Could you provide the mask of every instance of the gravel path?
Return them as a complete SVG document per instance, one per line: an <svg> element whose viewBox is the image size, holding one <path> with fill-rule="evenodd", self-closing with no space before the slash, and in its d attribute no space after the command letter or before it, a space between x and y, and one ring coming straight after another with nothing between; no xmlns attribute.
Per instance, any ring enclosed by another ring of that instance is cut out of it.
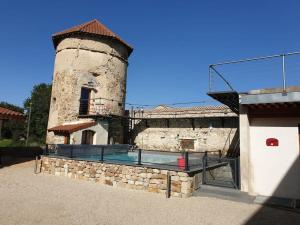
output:
<svg viewBox="0 0 300 225"><path fill-rule="evenodd" d="M22 163L0 169L0 224L7 225L14 224L21 225L26 224L57 225L64 224L68 225L77 224L91 225L94 224L121 225L126 224L135 225L175 225L177 224L182 225L186 224L193 225L211 225L260 224L266 225L269 224L300 224L300 216L299 212L270 208L252 204L240 203L211 198L199 197L193 197L185 199L173 198L167 199L162 195L144 192L111 187L90 182L74 180L67 178L43 174L33 175L33 161Z"/></svg>

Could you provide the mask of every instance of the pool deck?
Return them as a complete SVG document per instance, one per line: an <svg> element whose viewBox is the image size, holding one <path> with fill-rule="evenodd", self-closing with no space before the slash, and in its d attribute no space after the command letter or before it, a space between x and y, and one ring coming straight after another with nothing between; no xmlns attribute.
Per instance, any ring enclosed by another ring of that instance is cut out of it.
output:
<svg viewBox="0 0 300 225"><path fill-rule="evenodd" d="M163 195L112 187L89 182L69 179L65 177L61 177L42 174L33 174L34 161L27 162L4 167L0 169L0 224L7 225L48 225L52 224L61 225L77 225L81 224L96 225L176 225L253 225L276 225L283 224L287 225L296 224L300 221L300 212L295 210L288 210L240 202L236 202L210 197L193 197L185 199L174 198L168 199Z"/></svg>

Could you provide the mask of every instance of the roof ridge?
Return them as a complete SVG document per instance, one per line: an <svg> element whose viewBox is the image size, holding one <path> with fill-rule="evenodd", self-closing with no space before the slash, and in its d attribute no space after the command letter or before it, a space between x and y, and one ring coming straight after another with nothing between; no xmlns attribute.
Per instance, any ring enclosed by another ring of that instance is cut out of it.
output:
<svg viewBox="0 0 300 225"><path fill-rule="evenodd" d="M145 109L145 111L155 111L159 112L164 111L196 111L200 109L207 110L214 110L225 109L229 109L229 107L225 105L207 105L201 106L201 105L199 106L182 107L172 108L157 108Z"/></svg>
<svg viewBox="0 0 300 225"><path fill-rule="evenodd" d="M106 26L96 19L95 18L95 22L99 25L103 27L110 32L111 32L114 37L119 36L110 29Z"/></svg>
<svg viewBox="0 0 300 225"><path fill-rule="evenodd" d="M92 20L83 24L81 24L80 32L83 28L84 28L91 24L92 23L99 22L95 19Z"/></svg>

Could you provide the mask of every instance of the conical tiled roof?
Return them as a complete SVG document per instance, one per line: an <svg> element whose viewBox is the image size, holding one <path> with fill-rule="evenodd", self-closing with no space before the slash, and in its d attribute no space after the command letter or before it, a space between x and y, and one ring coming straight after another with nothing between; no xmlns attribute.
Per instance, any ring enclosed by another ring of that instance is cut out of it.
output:
<svg viewBox="0 0 300 225"><path fill-rule="evenodd" d="M80 25L78 25L73 27L57 33L53 34L52 38L55 47L57 46L60 40L71 34L80 33L92 34L93 35L109 37L118 41L127 47L129 51L129 55L133 50L133 48L124 41L117 35L108 28L98 21L98 20L95 19L91 21Z"/></svg>

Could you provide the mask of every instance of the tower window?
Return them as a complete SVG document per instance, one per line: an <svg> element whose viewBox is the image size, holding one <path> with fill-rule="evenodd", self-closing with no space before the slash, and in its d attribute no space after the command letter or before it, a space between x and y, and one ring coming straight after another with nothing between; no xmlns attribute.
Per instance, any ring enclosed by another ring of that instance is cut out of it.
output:
<svg viewBox="0 0 300 225"><path fill-rule="evenodd" d="M90 104L91 90L87 88L82 87L81 90L80 104L79 111L79 115L87 115L89 114Z"/></svg>

